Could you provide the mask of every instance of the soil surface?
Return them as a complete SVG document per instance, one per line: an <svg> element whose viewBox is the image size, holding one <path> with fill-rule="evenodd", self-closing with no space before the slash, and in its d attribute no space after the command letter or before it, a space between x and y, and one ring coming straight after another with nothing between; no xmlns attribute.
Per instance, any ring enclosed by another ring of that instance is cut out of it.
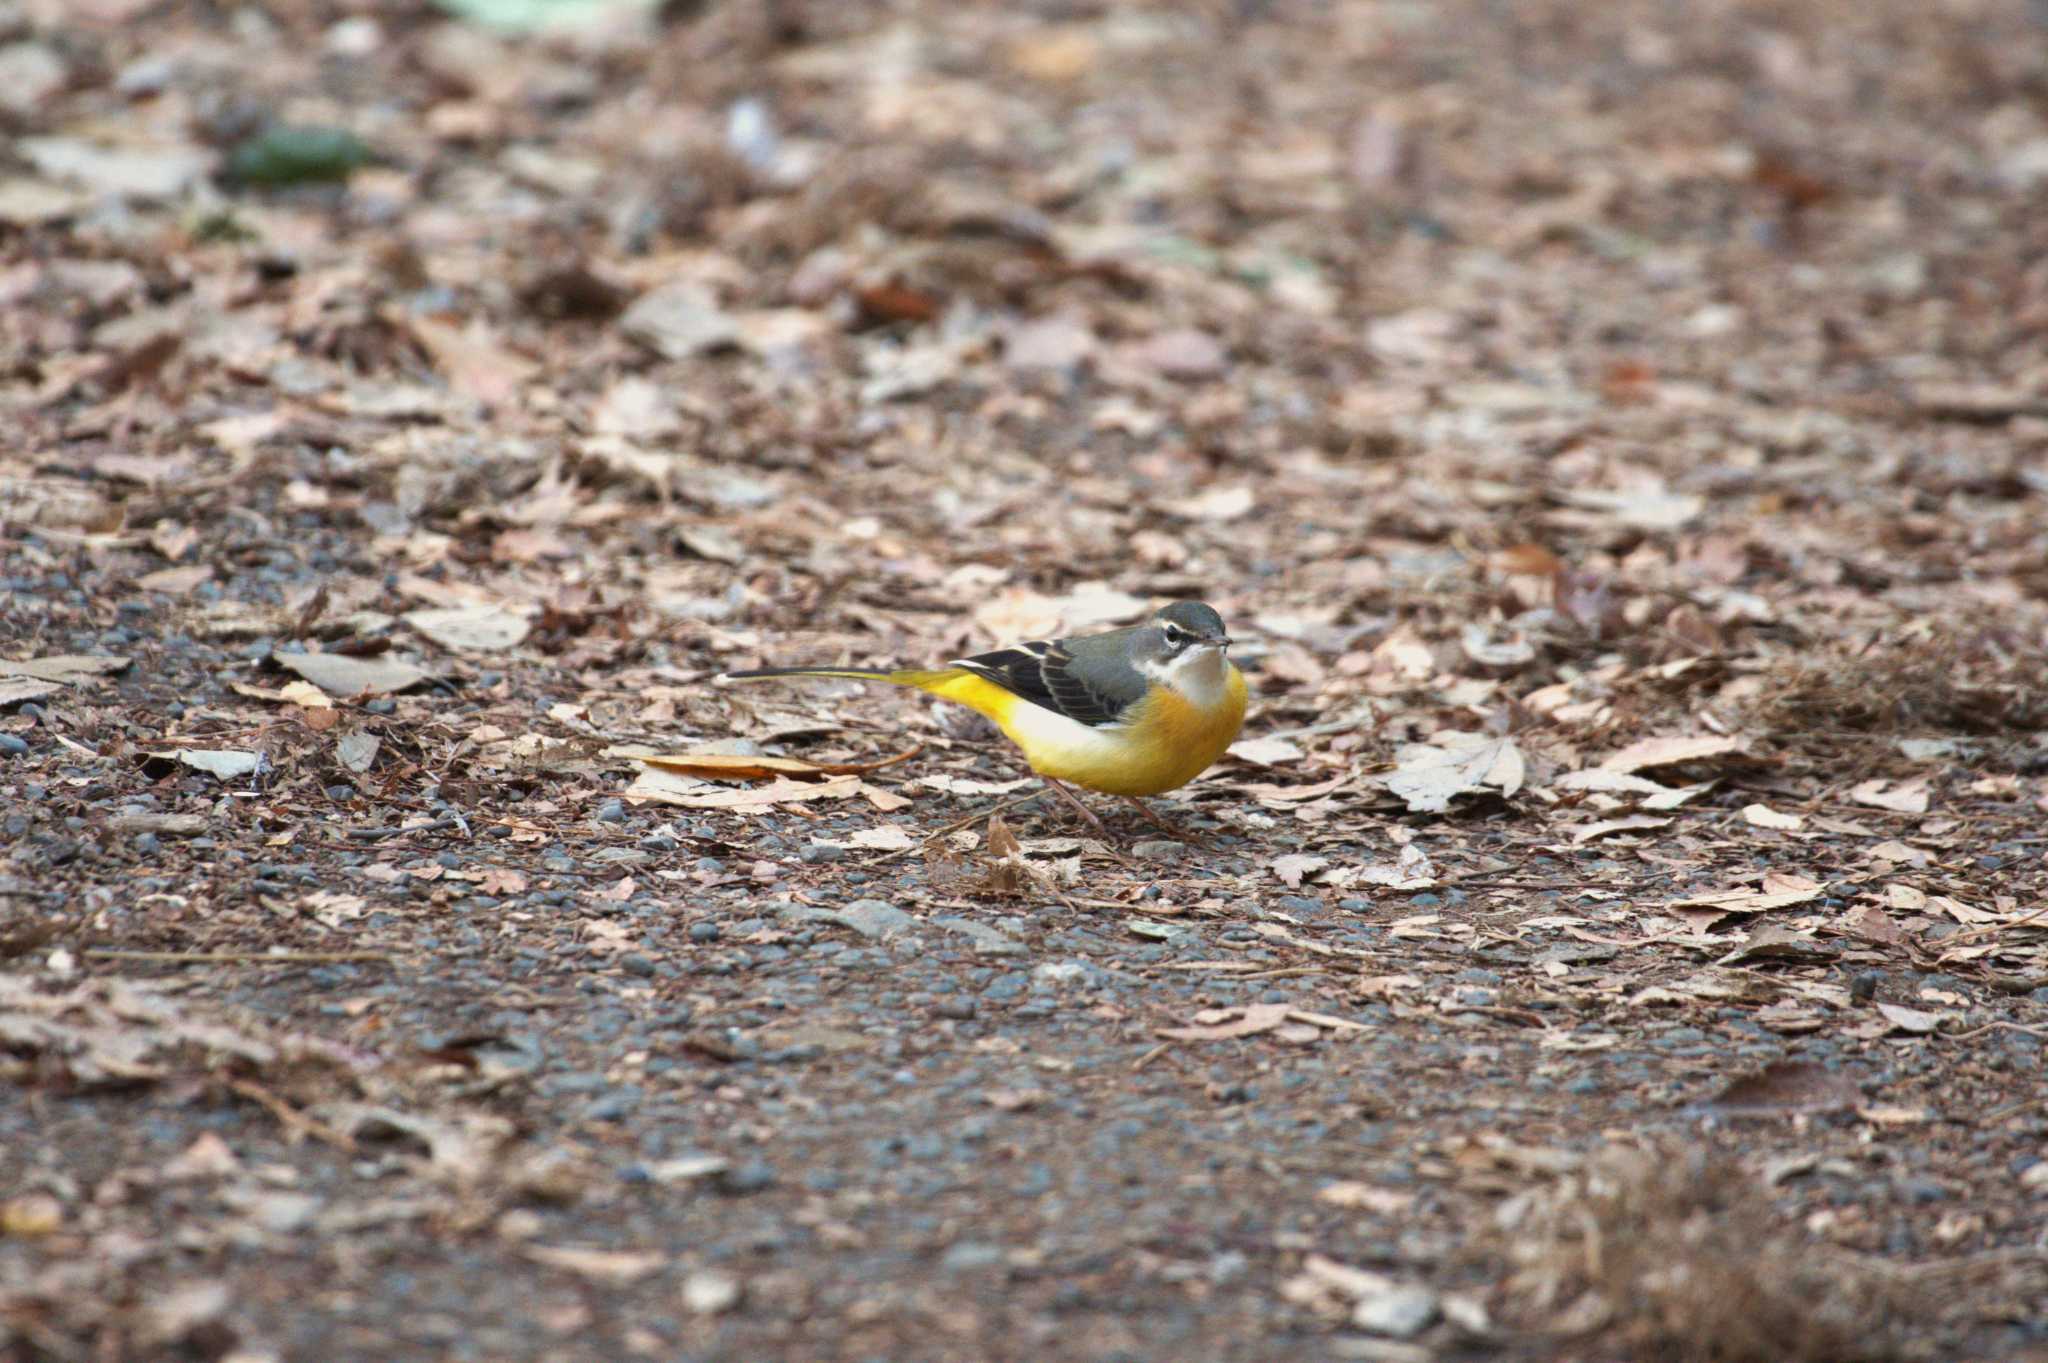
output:
<svg viewBox="0 0 2048 1363"><path fill-rule="evenodd" d="M0 1360L1251 1360L2048 1358L2048 20L2020 0L1793 0L739 3L521 6L21 0L0 4L0 408ZM913 693L841 682L725 685L719 672L781 663L920 664L1019 639L1113 627L1180 597L1217 606L1254 691L1242 742L1161 808L1183 839L1104 799L1107 840L1039 789L993 728Z"/></svg>

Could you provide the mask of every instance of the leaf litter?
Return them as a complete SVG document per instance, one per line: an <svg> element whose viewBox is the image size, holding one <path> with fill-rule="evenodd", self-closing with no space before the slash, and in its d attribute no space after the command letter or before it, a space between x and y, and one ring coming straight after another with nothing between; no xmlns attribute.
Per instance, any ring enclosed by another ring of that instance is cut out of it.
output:
<svg viewBox="0 0 2048 1363"><path fill-rule="evenodd" d="M0 458L0 960L25 980L3 1061L34 1101L0 1107L0 1218L35 1251L0 1258L0 1346L56 1357L418 1349L304 1283L427 1284L476 1348L612 1358L704 1347L797 1352L910 1358L1028 1337L1045 1358L1139 1353L1163 1336L1419 1359L1471 1349L1489 1311L1596 1353L1746 1354L1891 1348L1882 1330L1844 1341L1861 1273L1957 1276L1939 1311L1895 1310L1904 1352L1999 1357L2024 1347L2044 980L2042 415L2010 317L1951 306L1954 279L2024 300L2043 141L2010 98L2035 35L2016 9L1955 26L1900 0L1856 19L1786 3L1746 12L1738 63L1721 25L1540 4L1510 30L1461 0L1380 28L1341 7L1082 8L1047 24L992 7L586 6L573 32L360 14L215 25L181 7L31 6L4 54L25 157L0 190L11 447ZM965 712L853 687L768 704L706 683L756 661L918 661L1125 621L1186 595L1219 605L1255 696L1232 759L1159 803L1197 846L1099 801L1109 838L1048 802L1003 743ZM1767 1206L1729 1182L1571 1164L1547 1150L1681 1124L1700 1151L1774 1171ZM1758 1120L1710 1098L1772 1065L1815 1065L1871 1098ZM1741 1276L1716 1218L1746 1227L1766 1275L1841 1268L1793 1320L1776 1283ZM1552 1199L1536 1236L1481 1243L1496 1209L1532 1190ZM112 1016L107 991L147 980L183 1022ZM1940 145L1954 193L1908 194ZM1528 33L1546 34L1552 79L1528 81ZM226 123L291 95L291 122ZM1414 1196L1323 1200L1342 1184Z"/></svg>

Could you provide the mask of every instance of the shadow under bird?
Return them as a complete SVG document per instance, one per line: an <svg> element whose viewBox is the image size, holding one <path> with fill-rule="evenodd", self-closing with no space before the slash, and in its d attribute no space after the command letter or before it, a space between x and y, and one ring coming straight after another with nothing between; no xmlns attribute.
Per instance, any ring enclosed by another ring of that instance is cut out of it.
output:
<svg viewBox="0 0 2048 1363"><path fill-rule="evenodd" d="M1247 702L1246 680L1226 656L1230 641L1221 615L1203 602L1179 602L1162 607L1141 624L1102 633L1055 640L1028 641L927 669L876 669L818 666L770 668L724 674L731 680L827 677L880 682L917 689L969 707L990 719L1018 746L1031 768L1100 830L1102 822L1068 790L1068 784L1124 798L1149 819L1174 832L1140 799L1184 786L1218 760L1240 731Z"/></svg>

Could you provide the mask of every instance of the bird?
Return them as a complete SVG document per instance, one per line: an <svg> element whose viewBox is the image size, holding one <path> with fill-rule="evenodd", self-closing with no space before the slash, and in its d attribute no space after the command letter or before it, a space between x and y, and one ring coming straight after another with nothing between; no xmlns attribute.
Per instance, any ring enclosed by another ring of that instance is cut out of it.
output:
<svg viewBox="0 0 2048 1363"><path fill-rule="evenodd" d="M1219 759L1240 731L1247 703L1246 679L1226 655L1231 641L1220 613L1200 601L1179 601L1163 606L1138 625L1084 636L1023 642L924 669L879 669L819 666L765 668L724 673L732 681L816 677L850 679L909 687L969 707L991 720L1014 742L1033 771L1106 836L1101 820L1070 791L1069 785L1125 799L1152 823L1185 837L1142 801L1187 784Z"/></svg>

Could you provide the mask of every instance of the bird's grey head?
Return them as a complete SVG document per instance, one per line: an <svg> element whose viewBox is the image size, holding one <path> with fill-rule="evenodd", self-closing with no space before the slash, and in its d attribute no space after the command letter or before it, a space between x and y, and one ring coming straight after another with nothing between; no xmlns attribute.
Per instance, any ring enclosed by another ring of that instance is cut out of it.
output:
<svg viewBox="0 0 2048 1363"><path fill-rule="evenodd" d="M1129 661L1141 674L1205 706L1219 704L1225 696L1229 667L1225 655L1230 642L1223 620L1215 610L1200 602L1177 602L1160 609L1134 634Z"/></svg>
<svg viewBox="0 0 2048 1363"><path fill-rule="evenodd" d="M1207 645L1226 649L1230 641L1224 622L1214 609L1201 602L1175 602L1155 612L1151 622L1158 630L1162 654L1167 657L1175 656L1197 645Z"/></svg>

